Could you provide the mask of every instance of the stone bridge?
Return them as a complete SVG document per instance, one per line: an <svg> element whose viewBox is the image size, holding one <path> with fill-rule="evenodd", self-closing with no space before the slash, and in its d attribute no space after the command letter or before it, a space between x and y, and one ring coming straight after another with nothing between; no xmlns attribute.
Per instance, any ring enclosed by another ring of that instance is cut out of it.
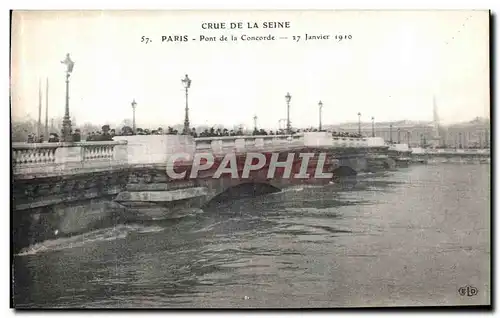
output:
<svg viewBox="0 0 500 318"><path fill-rule="evenodd" d="M332 138L328 133L307 133L299 135L258 136L237 136L193 139L189 136L167 135L121 136L110 142L51 143L36 144L14 143L12 147L12 168L14 178L12 188L13 216L14 226L13 241L16 249L44 239L87 232L94 228L110 226L119 222L150 220L173 217L185 209L204 207L214 202L249 195L256 195L277 191L287 186L304 183L327 183L333 180L353 177L357 172L394 166L386 154L387 148L381 138ZM292 155L291 177L301 172L300 152L313 154L302 173L310 173L308 177L297 178L284 176L285 168L277 166L275 175L268 176L270 161L274 152L277 162L283 162ZM242 178L241 174L245 168L245 158L248 153L264 154L266 161L259 169L250 171L248 178ZM197 154L209 154L213 156L213 167L200 172L194 179L190 177L193 167L193 161ZM237 163L237 176L229 174L215 175L227 154L233 154ZM186 172L186 177L179 179L170 178L166 168ZM186 158L173 162L168 162L172 155L179 153L187 154ZM319 169L320 174L333 174L328 178L318 178L315 171Z"/></svg>
<svg viewBox="0 0 500 318"><path fill-rule="evenodd" d="M413 148L411 156L416 161L424 161L430 163L490 163L490 149L457 149L453 148L445 149L431 149Z"/></svg>

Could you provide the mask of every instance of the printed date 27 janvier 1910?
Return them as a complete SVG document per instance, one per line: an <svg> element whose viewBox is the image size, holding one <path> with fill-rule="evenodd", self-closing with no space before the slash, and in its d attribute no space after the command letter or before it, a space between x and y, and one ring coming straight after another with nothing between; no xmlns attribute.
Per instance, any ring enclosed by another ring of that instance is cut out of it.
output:
<svg viewBox="0 0 500 318"><path fill-rule="evenodd" d="M197 37L190 37L187 35L162 35L160 41L161 43L174 42L186 42L190 41L209 42L234 42L241 41L245 42L250 41L266 41L287 40L291 40L295 42L307 41L332 40L339 42L347 40L352 40L353 36L350 34L339 34L335 35L325 34L306 34L302 35L284 36L278 36L269 34L267 35L252 35L242 34L237 36L233 35L208 36L204 35L200 35ZM152 43L153 39L142 35L141 40L142 43L147 44Z"/></svg>

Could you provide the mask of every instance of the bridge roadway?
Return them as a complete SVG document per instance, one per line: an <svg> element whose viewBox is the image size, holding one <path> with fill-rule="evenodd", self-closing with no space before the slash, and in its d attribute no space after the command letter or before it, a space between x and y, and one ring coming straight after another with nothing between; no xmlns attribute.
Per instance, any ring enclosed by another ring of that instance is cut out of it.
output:
<svg viewBox="0 0 500 318"><path fill-rule="evenodd" d="M200 208L222 200L277 191L287 186L303 183L329 183L333 178L318 178L316 173L331 174L335 180L352 179L357 172L394 167L394 163L387 155L387 147L381 138L332 138L328 133L305 133L300 135L256 136L238 136L194 139L189 136L167 135L139 136L120 136L109 142L52 143L36 144L14 143L12 149L13 188L12 192L15 250L42 240L81 233L94 229L132 220L150 220L174 217L186 208ZM248 179L242 177L247 154L252 152L264 155L265 160L259 169L249 171ZM193 159L202 154L213 155L213 165L192 178ZM290 171L278 166L275 173L268 176L273 152L278 162L283 162L292 156ZM232 154L236 163L235 174L227 173L217 176L217 169L221 166L231 168L232 162L223 161L227 154ZM167 172L167 167L177 172L185 172L185 178L175 180ZM315 154L303 168L299 153L310 153ZM185 154L185 159L172 161L172 154ZM300 172L309 173L310 177L294 178Z"/></svg>

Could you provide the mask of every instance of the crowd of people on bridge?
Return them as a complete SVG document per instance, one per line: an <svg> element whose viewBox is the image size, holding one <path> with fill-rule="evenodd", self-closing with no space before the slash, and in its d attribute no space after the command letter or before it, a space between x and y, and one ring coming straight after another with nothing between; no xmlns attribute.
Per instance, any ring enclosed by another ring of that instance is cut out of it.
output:
<svg viewBox="0 0 500 318"><path fill-rule="evenodd" d="M114 136L147 135L175 135L184 133L171 127L164 129L160 127L156 129L149 129L137 128L135 132L130 126L125 126L120 129L116 129L112 128L108 125L103 125L100 131L92 131L83 136L80 129L75 129L72 133L72 142L87 141L112 141ZM189 134L195 138L204 137L242 136L247 135L259 136L270 135L286 135L288 131L284 129L272 130L259 129L255 128L252 132L245 132L242 127L237 129L217 128L213 127L209 129L205 129L198 133L196 128L192 128ZM46 142L43 135L37 136L33 133L28 135L27 143L39 143ZM333 131L331 136L338 137L345 137L358 138L362 136L356 133L342 132L337 132ZM320 130L313 128L305 129L292 129L289 134L294 134L306 132L317 132ZM51 133L47 141L50 142L60 142L64 140L56 133Z"/></svg>
<svg viewBox="0 0 500 318"><path fill-rule="evenodd" d="M196 130L197 129L193 128L192 129L191 135L195 138L200 137L213 137L232 136L240 136L244 135L242 128L239 129L235 131L236 130L229 130L225 128L223 129L220 128L216 129L213 126L212 128L203 130L200 134L197 134Z"/></svg>
<svg viewBox="0 0 500 318"><path fill-rule="evenodd" d="M43 134L40 134L40 136L38 136L34 133L29 133L27 139L27 143L41 143L45 142L45 138ZM47 141L48 142L52 143L53 142L60 142L60 139L57 133L51 133Z"/></svg>
<svg viewBox="0 0 500 318"><path fill-rule="evenodd" d="M363 137L362 135L358 133L342 132L334 132L336 131L332 132L332 136L334 137L349 138L359 138Z"/></svg>
<svg viewBox="0 0 500 318"><path fill-rule="evenodd" d="M27 139L27 143L43 143L44 141L44 135L42 134L39 136L33 133L29 133Z"/></svg>

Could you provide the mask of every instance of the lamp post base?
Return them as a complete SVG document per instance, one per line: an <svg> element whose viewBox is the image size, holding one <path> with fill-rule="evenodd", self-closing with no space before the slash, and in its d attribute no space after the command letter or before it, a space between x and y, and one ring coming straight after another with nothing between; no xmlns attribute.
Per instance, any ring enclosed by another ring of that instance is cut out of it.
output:
<svg viewBox="0 0 500 318"><path fill-rule="evenodd" d="M181 132L185 135L189 135L190 133L190 125L189 121L185 120L184 125L183 132Z"/></svg>
<svg viewBox="0 0 500 318"><path fill-rule="evenodd" d="M72 132L71 121L70 119L64 119L63 121L63 125L61 133L62 133L62 141L67 142L72 142L73 140Z"/></svg>

